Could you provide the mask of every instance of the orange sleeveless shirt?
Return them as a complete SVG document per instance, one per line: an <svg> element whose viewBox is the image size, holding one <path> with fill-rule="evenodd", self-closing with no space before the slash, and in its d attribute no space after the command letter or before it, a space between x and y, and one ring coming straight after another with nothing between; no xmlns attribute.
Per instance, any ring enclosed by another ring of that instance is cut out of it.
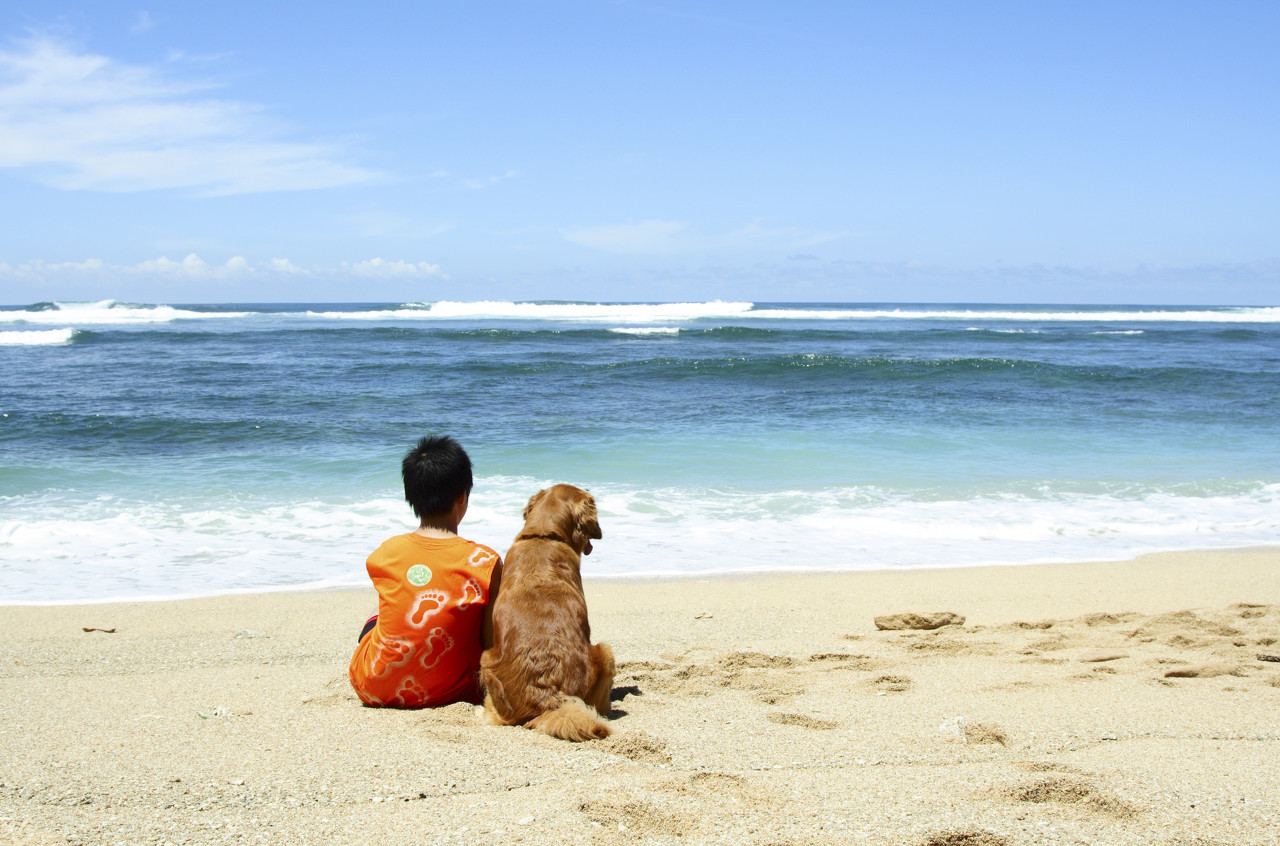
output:
<svg viewBox="0 0 1280 846"><path fill-rule="evenodd" d="M492 549L460 538L438 539L411 533L387 539L366 561L367 570L380 597L377 624L360 643L351 660L349 674L353 688L365 705L403 707L437 706L459 701L480 702L481 694L478 677L482 640L482 623L493 570L501 559Z"/></svg>

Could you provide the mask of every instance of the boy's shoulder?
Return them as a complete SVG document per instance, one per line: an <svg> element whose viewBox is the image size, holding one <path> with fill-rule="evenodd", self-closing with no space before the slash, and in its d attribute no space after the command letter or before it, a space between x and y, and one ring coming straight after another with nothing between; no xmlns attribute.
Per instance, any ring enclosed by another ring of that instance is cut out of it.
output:
<svg viewBox="0 0 1280 846"><path fill-rule="evenodd" d="M482 563L488 560L499 561L501 556L495 550L486 545L459 536L446 539L425 537L413 531L388 538L378 548L374 554L393 555L403 555L407 554L446 558L460 558L467 559L474 563Z"/></svg>

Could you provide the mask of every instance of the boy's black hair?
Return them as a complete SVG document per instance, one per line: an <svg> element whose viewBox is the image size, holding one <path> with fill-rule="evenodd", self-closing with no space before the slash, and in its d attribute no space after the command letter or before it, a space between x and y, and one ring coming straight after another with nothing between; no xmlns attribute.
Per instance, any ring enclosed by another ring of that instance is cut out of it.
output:
<svg viewBox="0 0 1280 846"><path fill-rule="evenodd" d="M406 500L419 518L440 516L449 512L457 498L472 489L473 481L471 462L465 450L453 439L447 436L429 436L421 439L405 456L402 462L402 474Z"/></svg>

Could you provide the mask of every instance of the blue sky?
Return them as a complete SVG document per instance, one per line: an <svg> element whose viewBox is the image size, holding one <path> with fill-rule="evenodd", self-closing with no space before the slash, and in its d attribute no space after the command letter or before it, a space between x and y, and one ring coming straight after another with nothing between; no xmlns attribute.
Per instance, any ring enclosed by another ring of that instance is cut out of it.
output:
<svg viewBox="0 0 1280 846"><path fill-rule="evenodd" d="M1280 304L1280 6L1271 2L984 3L734 2L390 2L356 10L351 4L38 2L10 0L0 28L0 303L117 298L134 302L394 301L498 299L1035 302Z"/></svg>

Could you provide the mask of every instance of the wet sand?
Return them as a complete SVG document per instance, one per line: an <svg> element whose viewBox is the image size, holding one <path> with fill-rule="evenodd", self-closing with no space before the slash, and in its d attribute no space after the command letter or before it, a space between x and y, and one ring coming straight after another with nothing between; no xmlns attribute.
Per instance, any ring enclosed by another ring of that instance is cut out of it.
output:
<svg viewBox="0 0 1280 846"><path fill-rule="evenodd" d="M1280 607L1280 547L1148 556L1112 563L647 581L590 581L587 585L594 634L612 645L619 660L611 739L576 746L518 728L483 727L467 704L414 712L362 708L347 684L346 669L359 626L375 607L372 590L247 595L175 602L53 607L0 607L0 842L23 844L187 843L584 843L901 844L905 846L1058 843L1231 846L1280 843L1280 661ZM965 621L931 630L878 630L877 616L953 612Z"/></svg>

